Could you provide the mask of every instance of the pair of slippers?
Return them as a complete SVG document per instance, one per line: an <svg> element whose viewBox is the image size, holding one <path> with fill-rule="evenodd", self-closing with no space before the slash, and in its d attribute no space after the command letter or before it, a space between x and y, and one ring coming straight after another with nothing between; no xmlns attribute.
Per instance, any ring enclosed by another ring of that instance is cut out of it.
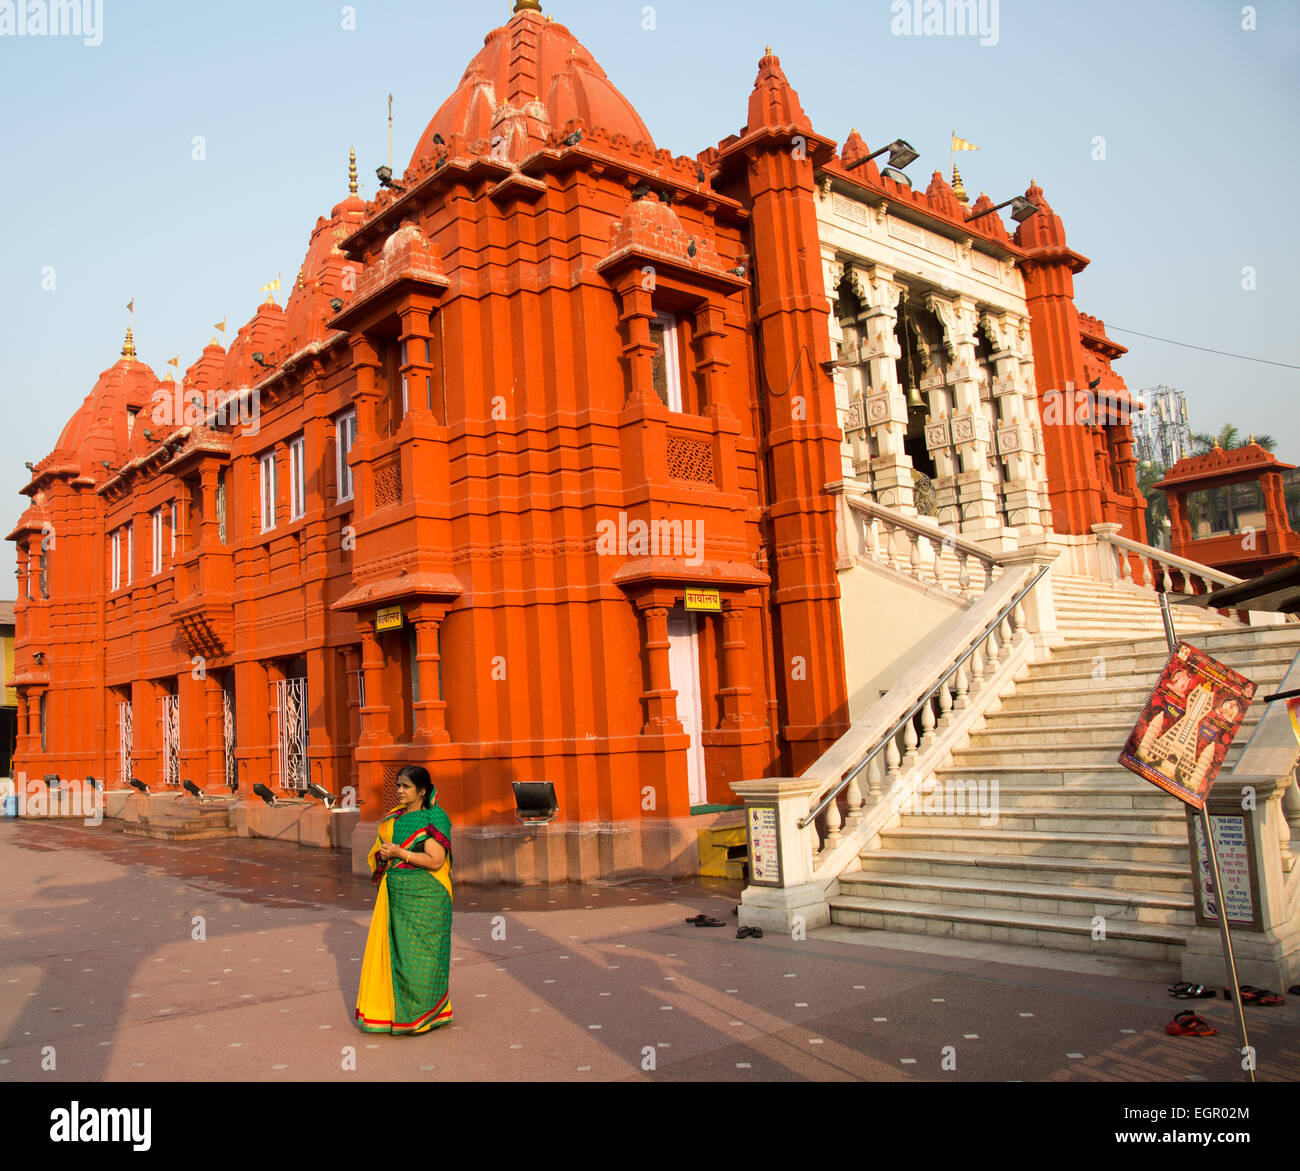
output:
<svg viewBox="0 0 1300 1171"><path fill-rule="evenodd" d="M1170 994L1176 998L1182 999L1203 998L1214 998L1216 995L1215 991L1201 984L1195 984L1188 982L1179 982L1169 989Z"/></svg>
<svg viewBox="0 0 1300 1171"><path fill-rule="evenodd" d="M1273 1006L1282 1006L1285 1002L1285 998L1274 993L1270 990L1262 989L1248 985L1240 986L1241 1000L1242 1005ZM1224 992L1224 998L1231 1001L1232 997L1231 990L1225 987ZM1298 986L1293 986L1290 992L1295 993Z"/></svg>
<svg viewBox="0 0 1300 1171"><path fill-rule="evenodd" d="M741 940L748 937L757 938L762 938L764 933L762 928L743 926L737 929L736 937Z"/></svg>
<svg viewBox="0 0 1300 1171"><path fill-rule="evenodd" d="M1217 1034L1218 1030L1209 1024L1202 1018L1189 1010L1177 1013L1172 1021L1166 1025L1166 1033L1175 1036L1211 1036Z"/></svg>
<svg viewBox="0 0 1300 1171"><path fill-rule="evenodd" d="M690 923L697 927L709 927L713 928L725 926L724 922L705 914L698 914L700 915L685 919L685 922Z"/></svg>

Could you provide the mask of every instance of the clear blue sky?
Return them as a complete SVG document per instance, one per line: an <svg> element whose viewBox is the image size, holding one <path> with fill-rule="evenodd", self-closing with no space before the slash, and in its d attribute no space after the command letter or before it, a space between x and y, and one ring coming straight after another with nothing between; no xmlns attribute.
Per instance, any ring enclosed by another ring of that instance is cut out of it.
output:
<svg viewBox="0 0 1300 1171"><path fill-rule="evenodd" d="M995 46L969 36L893 36L890 0L654 4L654 30L646 30L645 0L544 0L545 11L572 28L638 109L661 147L690 155L741 128L762 48L771 43L818 131L841 142L855 125L873 147L903 135L923 153L910 170L924 187L933 168L946 169L952 130L983 148L958 157L968 189L1005 199L1036 177L1065 223L1071 245L1094 262L1077 280L1078 306L1104 319L1130 351L1118 367L1132 389L1170 383L1187 393L1194 430L1216 430L1226 422L1278 437L1280 457L1300 464L1300 371L1234 360L1133 337L1117 327L1298 365L1295 276L1300 269L1296 205L1300 184L1300 20L1294 0L1261 0L1254 31L1243 31L1241 3L1000 0ZM216 6L103 0L102 42L0 35L0 213L8 229L0 285L0 383L6 422L0 433L0 522L8 532L23 507L24 461L42 459L101 371L117 359L133 296L139 356L161 374L174 354L190 365L223 317L233 330L254 312L260 285L283 272L286 290L301 263L315 219L345 195L348 146L355 143L366 195L386 154L386 94L395 94L394 164L400 172L429 119L510 4L357 0L353 31L335 0L227 0ZM1244 267L1255 268L1255 290L1242 289ZM1106 159L1093 160L1095 136L1105 137ZM206 159L193 159L195 136L205 138ZM53 267L55 289L42 289L43 273Z"/></svg>

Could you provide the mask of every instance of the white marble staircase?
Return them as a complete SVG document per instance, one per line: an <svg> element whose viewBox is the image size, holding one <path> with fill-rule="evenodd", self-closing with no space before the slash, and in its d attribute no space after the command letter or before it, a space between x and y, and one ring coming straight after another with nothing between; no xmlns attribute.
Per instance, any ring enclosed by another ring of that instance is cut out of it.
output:
<svg viewBox="0 0 1300 1171"><path fill-rule="evenodd" d="M1067 577L1056 581L1058 626L1068 642L1030 668L1028 676L936 774L941 794L958 782L975 782L990 803L973 812L904 811L898 824L889 826L859 855L861 869L842 874L831 900L831 922L858 927L1169 960L1176 959L1193 924L1186 823L1183 805L1116 764L1118 754L1168 655L1153 594L1122 583L1076 582ZM1281 680L1300 648L1300 625L1249 628L1218 615L1175 607L1179 634L1260 684L1259 695ZM1262 712L1258 697L1224 766L1231 769ZM996 805L996 822L980 814Z"/></svg>

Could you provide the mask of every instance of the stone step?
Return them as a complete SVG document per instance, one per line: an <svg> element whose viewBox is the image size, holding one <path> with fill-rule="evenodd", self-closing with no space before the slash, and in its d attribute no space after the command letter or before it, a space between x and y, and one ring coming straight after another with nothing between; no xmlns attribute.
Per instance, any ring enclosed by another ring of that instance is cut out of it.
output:
<svg viewBox="0 0 1300 1171"><path fill-rule="evenodd" d="M1064 887L1059 884L1023 881L1012 876L996 881L966 877L925 877L857 872L840 877L840 894L871 899L904 900L910 902L941 902L945 905L1032 912L1041 914L1101 916L1123 922L1178 924L1188 928L1194 926L1194 902L1191 894L1155 891L1136 893L1091 886Z"/></svg>
<svg viewBox="0 0 1300 1171"><path fill-rule="evenodd" d="M1056 786L998 785L996 789L988 788L989 797L996 790L1000 810L1076 809L1102 812L1113 810L1145 810L1162 812L1178 808L1171 797L1155 786L1134 777L1135 786L1102 786L1081 784Z"/></svg>
<svg viewBox="0 0 1300 1171"><path fill-rule="evenodd" d="M987 769L1028 765L1064 770L1075 769L1091 771L1116 761L1127 740L1126 736L1105 744L1083 747L1038 746L1029 748L967 747L954 754L952 767L963 770L967 778L981 774ZM1244 741L1239 739L1234 741L1225 756L1222 768L1226 770L1233 766L1244 747Z"/></svg>
<svg viewBox="0 0 1300 1171"><path fill-rule="evenodd" d="M1167 865L1186 864L1188 852L1186 836L1157 839L1150 836L1116 833L1022 831L997 828L977 828L957 830L931 826L889 828L880 833L881 847L887 849L920 849L981 854L1019 855L1032 858L1036 852L1054 857L1158 862Z"/></svg>
<svg viewBox="0 0 1300 1171"><path fill-rule="evenodd" d="M987 717L984 727L971 735L974 737L993 730L1001 731L1005 727L1018 731L1049 728L1055 733L1065 730L1082 731L1105 724L1118 726L1124 722L1113 719L1122 710L1117 703L1108 703L1103 706L1096 703L1058 706L1011 706L1013 700L1005 700L1003 710ZM1247 733L1257 725L1264 705L1258 700L1248 711L1242 727ZM1141 710L1141 703L1127 710L1129 729L1135 723Z"/></svg>
<svg viewBox="0 0 1300 1171"><path fill-rule="evenodd" d="M1089 915L1050 915L1024 911L980 909L886 899L869 899L840 895L831 901L831 922L873 929L902 931L930 935L1131 956L1160 961L1171 961L1180 956L1187 931L1184 927L1162 924L1110 923L1103 941L1093 940L1094 923Z"/></svg>
<svg viewBox="0 0 1300 1171"><path fill-rule="evenodd" d="M227 823L223 825L217 824L200 823L194 826L171 824L141 823L128 822L121 824L121 832L127 835L162 840L179 841L205 840L236 837L236 830Z"/></svg>
<svg viewBox="0 0 1300 1171"><path fill-rule="evenodd" d="M1201 632L1189 641L1212 654L1218 654L1226 647L1277 646L1289 645L1300 649L1300 625L1286 624L1253 627L1237 626L1231 629ZM1130 643L1135 653L1146 654L1167 653L1167 645L1162 628L1161 633ZM1086 648L1077 646L1059 649L1061 655L1081 655L1086 653ZM1097 646L1114 645L1120 639L1097 639ZM1176 629L1182 629L1176 614Z"/></svg>
<svg viewBox="0 0 1300 1171"><path fill-rule="evenodd" d="M1137 656L1126 649L1118 654L1100 652L1077 658L1053 655L1051 660L1033 665L1031 672L1033 679L1078 678L1092 678L1100 672L1104 679L1120 680L1137 676L1156 679L1170 658L1168 652ZM1295 650L1284 646L1263 646L1251 648L1232 648L1213 655L1217 660L1252 678L1265 668L1282 678L1295 658Z"/></svg>
<svg viewBox="0 0 1300 1171"><path fill-rule="evenodd" d="M1016 713L991 715L984 728L972 734L969 748L984 748L999 745L1008 749L1032 749L1041 745L1045 738L1045 729L1052 726L1045 721L1039 725L1008 722ZM1095 723L1051 728L1050 739L1054 747L1063 749L1086 748L1125 742L1135 721L1099 720ZM1242 741L1249 736L1258 723L1258 715L1243 721L1237 740ZM1114 708L1108 714L1114 716Z"/></svg>
<svg viewBox="0 0 1300 1171"><path fill-rule="evenodd" d="M1179 808L1145 810L1097 809L1004 808L999 798L995 805L990 792L986 808L968 809L963 813L926 813L924 801L919 802L919 812L912 812L913 806L902 806L900 823L903 828L931 827L950 832L956 837L971 829L994 828L1010 832L1036 832L1047 834L1085 832L1098 835L1128 835L1149 838L1177 838L1186 846L1186 819ZM1170 800L1169 806L1182 804Z"/></svg>
<svg viewBox="0 0 1300 1171"><path fill-rule="evenodd" d="M1046 855L1012 856L903 849L877 849L860 854L862 873L960 878L996 881L1012 880L1070 886L1115 887L1123 891L1140 892L1155 891L1191 895L1192 887L1189 864L1136 862L1119 859L1087 860L1072 858L1056 858Z"/></svg>

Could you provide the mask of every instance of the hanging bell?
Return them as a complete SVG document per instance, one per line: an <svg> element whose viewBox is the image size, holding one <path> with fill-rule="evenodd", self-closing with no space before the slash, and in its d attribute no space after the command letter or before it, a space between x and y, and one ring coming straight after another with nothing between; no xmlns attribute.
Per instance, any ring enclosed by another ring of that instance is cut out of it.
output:
<svg viewBox="0 0 1300 1171"><path fill-rule="evenodd" d="M923 408L925 404L921 394L917 386L913 385L908 388L908 400L909 408Z"/></svg>

